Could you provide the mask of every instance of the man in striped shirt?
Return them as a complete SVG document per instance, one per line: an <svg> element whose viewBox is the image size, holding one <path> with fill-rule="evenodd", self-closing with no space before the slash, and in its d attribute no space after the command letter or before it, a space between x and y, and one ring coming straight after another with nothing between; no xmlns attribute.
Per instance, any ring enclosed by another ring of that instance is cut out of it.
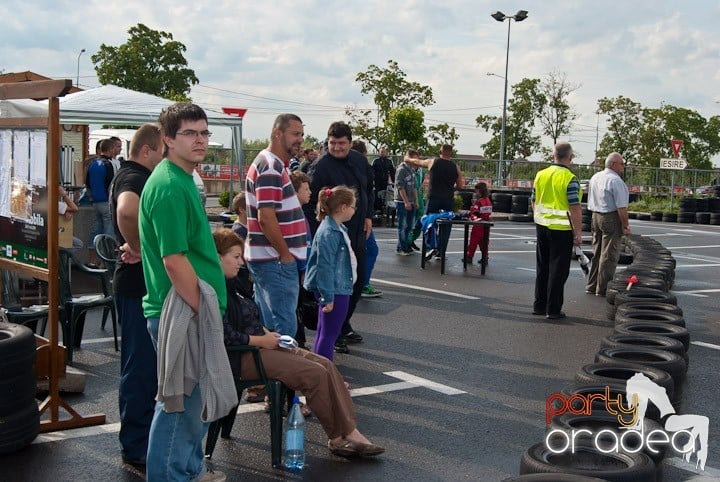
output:
<svg viewBox="0 0 720 482"><path fill-rule="evenodd" d="M255 283L255 300L259 307L263 324L270 330L295 337L297 327L296 310L299 286L299 276L296 260L305 260L307 253L305 218L290 179L288 168L290 159L298 154L302 146L304 131L301 119L293 114L281 114L275 119L269 147L259 153L248 170L246 181L246 198L248 221L248 238L245 251L245 257Z"/></svg>

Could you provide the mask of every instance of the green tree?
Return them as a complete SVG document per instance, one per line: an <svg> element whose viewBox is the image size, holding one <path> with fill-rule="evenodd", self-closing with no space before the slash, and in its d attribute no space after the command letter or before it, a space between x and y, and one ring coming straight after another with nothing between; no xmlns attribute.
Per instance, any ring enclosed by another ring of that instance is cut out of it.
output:
<svg viewBox="0 0 720 482"><path fill-rule="evenodd" d="M525 159L540 149L541 141L539 136L532 133L541 108L545 99L539 89L540 79L525 79L511 87L511 97L508 102L505 136L505 153L504 158L515 158L518 154ZM477 125L487 131L492 131L492 136L489 141L482 145L484 155L489 158L499 158L502 128L502 116L481 115L476 118Z"/></svg>
<svg viewBox="0 0 720 482"><path fill-rule="evenodd" d="M623 96L619 96L615 98L603 98L598 101L598 113L608 116L607 129L600 142L597 154L598 159L602 159L612 152L618 152L629 162L637 165L639 157L640 139L643 134L643 110L641 104Z"/></svg>
<svg viewBox="0 0 720 482"><path fill-rule="evenodd" d="M552 141L552 146L556 144L562 135L569 134L572 126L572 122L577 118L577 114L570 105L568 99L570 95L579 88L579 85L570 83L567 79L566 74L558 72L550 72L543 81L539 84L539 92L542 97L542 100L539 105L539 122L542 128L544 134L550 137Z"/></svg>
<svg viewBox="0 0 720 482"><path fill-rule="evenodd" d="M265 138L266 139L243 139L243 148L251 150L261 150L266 148L269 144L269 139Z"/></svg>
<svg viewBox="0 0 720 482"><path fill-rule="evenodd" d="M457 133L455 127L450 127L447 123L443 123L427 128L427 146L429 151L433 153L437 152L444 144L454 145L460 136Z"/></svg>
<svg viewBox="0 0 720 482"><path fill-rule="evenodd" d="M385 124L390 134L389 141L386 145L389 151L395 153L404 151L410 148L424 147L426 142L425 135L424 114L420 109L410 106L404 106L402 107L393 107L388 113Z"/></svg>
<svg viewBox="0 0 720 482"><path fill-rule="evenodd" d="M376 150L385 144L391 152L395 152L390 145L397 145L398 139L404 138L407 133L393 133L386 124L386 120L393 109L401 107L426 107L434 103L431 87L407 80L406 75L399 67L398 62L389 59L387 67L383 68L371 64L366 71L357 74L356 81L360 83L362 95L372 95L376 109L362 109L352 106L346 107L346 115L350 118L350 122L354 135L366 139ZM401 122L394 125L405 124Z"/></svg>
<svg viewBox="0 0 720 482"><path fill-rule="evenodd" d="M189 68L184 55L186 48L184 44L174 40L171 33L153 30L139 23L128 30L130 35L127 42L117 47L102 44L98 52L91 57L100 83L104 85L110 84L151 94L172 100L181 101L189 100L188 94L191 87L199 82L193 70Z"/></svg>

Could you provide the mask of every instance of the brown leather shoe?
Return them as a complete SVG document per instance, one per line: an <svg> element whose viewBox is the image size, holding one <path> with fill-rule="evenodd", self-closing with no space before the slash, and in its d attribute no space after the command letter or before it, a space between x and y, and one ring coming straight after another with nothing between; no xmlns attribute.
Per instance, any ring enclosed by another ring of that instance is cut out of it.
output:
<svg viewBox="0 0 720 482"><path fill-rule="evenodd" d="M372 443L366 444L352 441L344 438L340 443L334 444L329 439L328 443L328 447L333 455L349 458L352 457L370 457L379 455L384 453L385 449Z"/></svg>

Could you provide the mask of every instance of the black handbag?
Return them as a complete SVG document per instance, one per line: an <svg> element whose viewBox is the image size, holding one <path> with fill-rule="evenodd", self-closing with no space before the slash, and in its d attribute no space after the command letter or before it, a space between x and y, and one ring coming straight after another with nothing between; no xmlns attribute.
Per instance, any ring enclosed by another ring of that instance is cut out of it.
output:
<svg viewBox="0 0 720 482"><path fill-rule="evenodd" d="M304 289L301 285L299 293L299 298L297 308L297 315L298 319L307 329L316 330L318 323L318 303L313 293Z"/></svg>

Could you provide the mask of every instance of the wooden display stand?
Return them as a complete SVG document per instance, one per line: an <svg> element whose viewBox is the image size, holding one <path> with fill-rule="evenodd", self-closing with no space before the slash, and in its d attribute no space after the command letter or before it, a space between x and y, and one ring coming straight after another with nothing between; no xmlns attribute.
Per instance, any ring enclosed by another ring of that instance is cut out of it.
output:
<svg viewBox="0 0 720 482"><path fill-rule="evenodd" d="M71 88L72 80L55 80L26 82L0 85L0 99L48 99L48 116L31 118L0 118L0 128L23 129L47 129L47 174L46 178L47 192L47 268L25 263L15 259L0 258L0 269L10 269L22 275L33 277L48 282L48 302L50 307L48 320L50 328L50 337L46 343L38 341L37 362L38 370L46 372L49 379L49 394L39 407L41 414L47 411L49 417L41 421L40 432L46 432L103 424L106 420L105 414L95 414L88 416L80 416L59 394L59 381L65 370L64 348L59 345L58 323L59 289L58 262L59 264L58 231L59 227L58 204L60 129L59 116L59 97L65 95ZM60 407L68 413L70 418L60 418Z"/></svg>

